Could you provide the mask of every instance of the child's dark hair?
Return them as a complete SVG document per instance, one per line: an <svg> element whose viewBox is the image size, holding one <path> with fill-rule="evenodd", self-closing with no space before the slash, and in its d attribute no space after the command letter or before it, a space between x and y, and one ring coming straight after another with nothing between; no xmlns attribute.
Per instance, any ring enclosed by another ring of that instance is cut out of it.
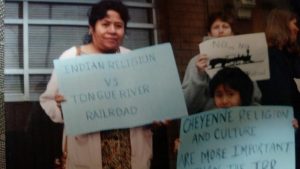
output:
<svg viewBox="0 0 300 169"><path fill-rule="evenodd" d="M253 91L253 83L249 76L239 68L237 67L225 67L217 72L211 80L209 84L209 89L211 97L214 97L215 92L216 88L220 85L223 85L232 89L239 91L241 99L241 106L246 106L251 105L252 101Z"/></svg>
<svg viewBox="0 0 300 169"><path fill-rule="evenodd" d="M120 16L125 25L125 29L127 28L127 24L129 20L130 19L128 10L126 6L120 1L122 0L102 0L96 4L92 6L88 13L89 21L89 25L93 27L94 28L97 21L102 19L105 17L106 17L108 9L109 10L113 10L117 12Z"/></svg>

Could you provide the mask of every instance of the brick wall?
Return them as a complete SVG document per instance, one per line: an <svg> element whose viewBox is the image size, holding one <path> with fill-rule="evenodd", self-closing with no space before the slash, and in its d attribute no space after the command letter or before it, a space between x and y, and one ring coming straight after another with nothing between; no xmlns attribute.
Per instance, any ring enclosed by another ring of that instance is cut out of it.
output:
<svg viewBox="0 0 300 169"><path fill-rule="evenodd" d="M158 33L160 43L165 42L170 42L172 45L175 57L177 64L180 77L182 80L184 73L185 69L190 59L200 51L198 45L201 41L203 36L207 35L206 26L208 13L214 12L222 9L225 1L219 0L156 0L157 11Z"/></svg>
<svg viewBox="0 0 300 169"><path fill-rule="evenodd" d="M206 21L206 5L205 1L201 0L162 0L165 2L159 1L160 6L157 9L158 23L159 31L159 35L164 35L158 38L160 42L170 42L172 45L178 68L179 73L181 78L183 77L184 71L187 64L191 57L197 53L199 49L197 44L201 41L201 37L205 34L204 28L204 24Z"/></svg>

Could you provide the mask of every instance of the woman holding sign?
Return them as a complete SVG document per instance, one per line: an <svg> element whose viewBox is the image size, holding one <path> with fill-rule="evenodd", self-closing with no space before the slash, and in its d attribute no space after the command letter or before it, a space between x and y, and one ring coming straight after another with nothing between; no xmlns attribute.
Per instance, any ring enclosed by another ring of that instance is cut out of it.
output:
<svg viewBox="0 0 300 169"><path fill-rule="evenodd" d="M213 107L213 102L210 98L208 88L208 86L210 79L206 71L205 70L208 66L208 55L201 53L191 59L186 69L182 85L188 109L190 114L197 113L209 109ZM202 38L205 39L217 38L235 35L233 30L234 26L234 20L232 16L228 14L219 12L218 13L214 13L209 17L208 24L208 37ZM259 102L261 95L261 93L256 83L254 83L254 101Z"/></svg>
<svg viewBox="0 0 300 169"><path fill-rule="evenodd" d="M285 10L274 9L270 13L267 19L265 32L269 49L270 79L258 82L258 84L262 92L262 105L288 105L294 107L294 114L295 118L299 121L300 115L300 94L295 83L294 78L300 78L300 61L299 50L297 42L297 37L299 30L296 15L289 11ZM299 159L299 133L297 133L296 136L297 137L296 141L297 151L296 155L297 163L296 165L298 169L300 168Z"/></svg>
<svg viewBox="0 0 300 169"><path fill-rule="evenodd" d="M84 168L95 169L108 169L112 168L133 169L149 169L152 156L152 131L148 128L139 127L135 128L118 130L105 131L74 136L64 136L64 149L67 153L66 168L69 169L80 169ZM73 47L65 51L60 57L60 59L78 57L82 54L111 53L126 52L129 50L120 46L125 35L125 31L129 17L128 11L121 1L113 0L103 0L93 6L89 12L89 33L91 37L91 42L79 47ZM47 114L54 122L63 123L64 121L60 104L65 99L59 92L56 73L53 73L45 91L40 97L40 103Z"/></svg>

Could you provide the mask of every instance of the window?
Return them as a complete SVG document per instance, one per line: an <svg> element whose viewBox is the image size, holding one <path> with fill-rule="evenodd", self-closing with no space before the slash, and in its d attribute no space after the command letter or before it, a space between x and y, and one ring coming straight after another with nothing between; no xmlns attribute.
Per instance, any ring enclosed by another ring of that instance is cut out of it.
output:
<svg viewBox="0 0 300 169"><path fill-rule="evenodd" d="M26 101L37 101L39 96L45 89L53 68L53 60L59 57L63 51L73 46L82 44L84 35L88 32L88 20L86 15L88 10L92 4L98 2L98 0L30 0L26 1L18 0L6 0L5 5L5 90L5 102ZM123 2L128 6L131 19L128 25L128 29L126 35L123 46L132 49L148 46L157 43L157 35L155 27L155 13L153 1L145 0L124 0Z"/></svg>

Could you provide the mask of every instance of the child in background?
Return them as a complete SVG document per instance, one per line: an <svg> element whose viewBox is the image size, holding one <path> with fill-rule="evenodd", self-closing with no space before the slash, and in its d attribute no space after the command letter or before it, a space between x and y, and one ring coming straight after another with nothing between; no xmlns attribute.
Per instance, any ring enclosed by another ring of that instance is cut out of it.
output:
<svg viewBox="0 0 300 169"><path fill-rule="evenodd" d="M210 95L213 98L214 102L216 108L227 108L237 106L246 106L253 105L252 101L253 87L253 83L247 74L237 67L227 67L223 69L217 72L217 73L212 79L209 83L209 87Z"/></svg>
<svg viewBox="0 0 300 169"><path fill-rule="evenodd" d="M240 68L236 67L225 67L217 72L213 77L209 83L209 87L210 95L213 99L215 108L228 108L238 106L242 106L259 105L254 103L252 98L253 94L254 87L253 82L246 73L241 70ZM179 137L175 141L174 151L177 152L180 144ZM298 129L298 122L295 118L292 122L293 127Z"/></svg>
<svg viewBox="0 0 300 169"><path fill-rule="evenodd" d="M214 103L214 108L227 108L237 106L246 106L253 105L252 101L253 91L253 82L246 73L241 70L240 68L236 67L225 67L217 72L209 82L209 93ZM174 152L177 152L180 144L179 138L176 138L174 144Z"/></svg>
<svg viewBox="0 0 300 169"><path fill-rule="evenodd" d="M257 103L253 102L252 98L253 90L253 83L247 74L237 67L227 67L218 71L212 79L209 84L210 96L213 98L215 107L218 108L228 108L236 106L243 106L258 105ZM292 122L292 124L295 129L299 129L298 122L298 121L295 117Z"/></svg>

